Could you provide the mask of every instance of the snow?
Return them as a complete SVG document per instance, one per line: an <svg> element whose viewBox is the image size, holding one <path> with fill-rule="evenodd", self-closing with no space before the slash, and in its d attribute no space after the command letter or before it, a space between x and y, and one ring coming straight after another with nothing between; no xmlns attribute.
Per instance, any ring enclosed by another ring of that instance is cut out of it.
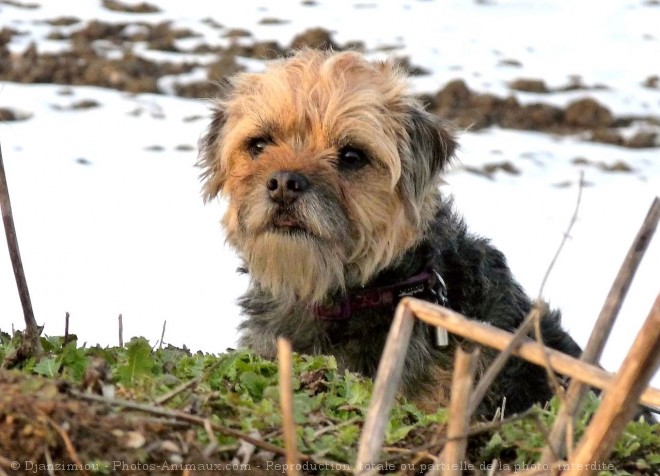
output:
<svg viewBox="0 0 660 476"><path fill-rule="evenodd" d="M65 312L71 313L71 329L87 344L117 344L117 315L123 315L125 341L136 334L159 340L163 321L167 321L165 342L216 353L235 345L240 318L236 300L247 285L247 278L235 272L239 260L225 244L219 223L224 203L202 204L195 146L208 121L207 103L164 95L134 95L100 88L0 83L0 105L32 115L28 120L0 124L0 135L21 251L37 320L45 325L45 334L63 334ZM609 106L615 114L660 115L660 91L642 87L643 80L658 72L660 9L637 1L604 0L598 3L549 0L349 2L320 1L313 7L298 2L234 1L230 9L213 2L162 0L157 3L163 12L139 15L106 11L97 1L41 2L37 10L0 5L0 27L7 26L27 34L12 38L11 51L22 52L32 40L41 50L61 51L67 42L46 40L48 33L64 27L49 27L43 20L72 14L84 20L157 23L167 20L200 33L212 46L229 44L222 34L230 28L247 29L258 40L275 40L286 46L297 33L318 25L334 30L337 43L361 39L374 59L385 56L376 47L399 46L393 53L433 72L410 81L418 92L435 92L449 80L460 77L475 91L509 95L508 82L517 78L542 78L551 88L566 85L576 75L589 85L604 84L609 89L548 94L514 93L520 102L542 102L562 105L588 95ZM563 312L565 325L580 344L585 344L610 285L654 197L660 193L659 149L634 150L584 142L576 138L492 128L484 131L461 133L460 161L447 176L447 192L453 193L472 230L490 238L505 253L516 276L532 296L537 294L549 263L563 237L577 200L579 173L583 169L585 183L577 221L542 294ZM655 237L637 273L602 361L605 368L617 369L660 289L660 237ZM0 240L0 329L6 331L24 324L3 236ZM519 176L498 172L492 180L466 172L463 167L507 160L517 165ZM634 169L629 173L607 173L594 166L577 166L571 162L578 157L611 164L622 159ZM96 99L101 107L72 111L69 106L82 99ZM283 24L266 25L259 23L266 16L289 21ZM224 26L214 29L202 21L209 16ZM177 81L198 79L200 71L193 71ZM167 59L190 60L190 55L167 54ZM160 85L168 92L174 78L165 78ZM520 67L501 65L507 59L520 61ZM261 68L253 59L243 61L252 69ZM137 51L152 58L163 53ZM204 63L210 56L196 56Z"/></svg>
<svg viewBox="0 0 660 476"><path fill-rule="evenodd" d="M176 151L178 144L193 146L204 125L200 121L185 122L183 118L206 113L204 103L145 95L135 96L89 87L76 88L74 97L56 95L62 86L19 86L6 84L3 94L31 110L41 109L32 120L11 124L11 134L3 134L2 141L18 235L38 321L46 323L46 333L62 333L65 310L71 313L71 328L86 342L108 344L117 342L117 316L123 312L125 338L138 334L158 339L163 321L167 319L167 342L218 351L234 344L238 311L233 302L247 284L235 275L238 260L225 247L218 221L222 212L217 203L204 207L199 194L198 171L193 167L196 151ZM8 330L10 322L20 327L20 316L7 257L2 256L2 303L2 327ZM63 112L53 110L51 104L63 104L83 98L94 98L103 106L87 111ZM155 144L163 146L163 151L145 150ZM90 161L89 165L78 164L80 158ZM128 114L140 110L145 111L138 116ZM227 331L214 332L227 326Z"/></svg>

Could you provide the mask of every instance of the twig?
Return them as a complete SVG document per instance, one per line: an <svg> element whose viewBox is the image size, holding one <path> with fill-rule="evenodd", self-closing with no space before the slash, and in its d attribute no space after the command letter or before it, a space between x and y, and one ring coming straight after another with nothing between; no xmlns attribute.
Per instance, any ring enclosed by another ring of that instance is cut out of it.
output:
<svg viewBox="0 0 660 476"><path fill-rule="evenodd" d="M47 446L46 446L44 450L44 457L46 461L47 468L47 472L48 476L55 476L54 469L54 467L51 455L49 450Z"/></svg>
<svg viewBox="0 0 660 476"><path fill-rule="evenodd" d="M20 254L14 221L5 170L2 155L2 151L0 146L0 205L7 243L18 292L22 307L26 326L25 338L27 342L27 346L24 350L26 355L16 356L20 360L26 358L40 356L43 352L40 340L41 329L38 325L35 319L25 274Z"/></svg>
<svg viewBox="0 0 660 476"><path fill-rule="evenodd" d="M658 343L660 339L660 294L658 294L651 310L645 322L637 335L633 345L616 375L613 383L606 392L599 407L585 431L570 461L572 467L565 475L570 476L578 475L574 468L607 458L618 437L635 413L638 398L660 364L660 347ZM587 470L586 474L594 472Z"/></svg>
<svg viewBox="0 0 660 476"><path fill-rule="evenodd" d="M450 415L447 427L447 435L450 439L445 446L439 458L444 464L442 474L446 476L459 476L462 472L460 463L464 460L467 443L467 438L455 438L459 435L464 434L469 425L470 417L468 411L468 402L476 369L478 350L468 354L459 347L456 351L451 391L451 398L449 411ZM429 474L433 475L440 474L439 469L434 469Z"/></svg>
<svg viewBox="0 0 660 476"><path fill-rule="evenodd" d="M548 429L544 423L541 419L538 413L535 413L533 421L539 433L542 435L543 439L546 443L547 444L549 438L549 434ZM557 460L560 458L556 457L553 461Z"/></svg>
<svg viewBox="0 0 660 476"><path fill-rule="evenodd" d="M89 474L86 470L68 435L64 429L59 425L52 420L53 419L48 418L49 423L58 433L64 442L67 451L69 456L72 460L78 467L82 474L86 476Z"/></svg>
<svg viewBox="0 0 660 476"><path fill-rule="evenodd" d="M210 424L210 420L206 419L203 426L207 434L207 438L209 439L209 444L204 448L203 454L207 457L211 455L217 448L219 446L217 440L216 436L213 432L213 429Z"/></svg>
<svg viewBox="0 0 660 476"><path fill-rule="evenodd" d="M331 431L336 430L340 428L354 424L361 419L357 417L355 417L337 424L329 425L316 431L313 435L313 440L324 434Z"/></svg>
<svg viewBox="0 0 660 476"><path fill-rule="evenodd" d="M373 397L370 403L368 412L360 438L356 466L356 474L363 474L368 465L378 458L384 438L386 426L396 393L398 389L406 353L412 333L414 322L408 303L408 298L405 298L398 304L379 365L373 391Z"/></svg>
<svg viewBox="0 0 660 476"><path fill-rule="evenodd" d="M279 373L279 384L280 404L282 413L283 429L287 468L287 474L291 476L299 475L298 469L299 463L296 438L296 432L293 411L292 367L292 349L289 341L281 337L277 339L277 349Z"/></svg>
<svg viewBox="0 0 660 476"><path fill-rule="evenodd" d="M648 247L660 220L660 199L656 197L623 262L613 283L587 344L581 356L581 360L588 363L597 363L601 355L637 269ZM579 411L583 396L587 389L581 382L575 380L570 383L565 400L559 411L550 434L548 445L544 448L541 459L541 463L547 463L555 459L555 455L563 456L571 445L566 444L566 427Z"/></svg>
<svg viewBox="0 0 660 476"><path fill-rule="evenodd" d="M118 327L119 347L122 348L124 347L123 332L123 319L122 314L119 314L118 319Z"/></svg>
<svg viewBox="0 0 660 476"><path fill-rule="evenodd" d="M168 418L162 418L158 416L145 416L141 421L153 423L159 425L168 426L174 428L189 429L191 425L187 422L179 421L174 419ZM235 445L231 445L229 446L235 447Z"/></svg>
<svg viewBox="0 0 660 476"><path fill-rule="evenodd" d="M113 399L97 395L84 393L71 389L68 393L72 396L83 399L143 412L151 414L176 419L174 420L183 421L203 428L209 419L172 409L120 399ZM285 450L278 446L250 436L238 431L210 421L211 428L215 431L222 434L240 439L252 444L264 450L281 455L285 456ZM317 458L302 454L297 455L301 461L321 462L339 465L339 463L325 459Z"/></svg>
<svg viewBox="0 0 660 476"><path fill-rule="evenodd" d="M574 211L568 226L556 251L546 270L539 289L538 297L532 308L515 333L514 338L508 346L499 353L491 363L480 379L471 397L468 412L472 415L477 409L483 400L488 390L505 365L512 353L528 335L530 331L536 322L540 321L542 314L540 308L543 294L545 286L563 248L570 235L573 227L577 220L578 212L580 207L584 181L584 173L582 170L579 177L578 194ZM551 381L556 388L556 381Z"/></svg>
<svg viewBox="0 0 660 476"><path fill-rule="evenodd" d="M423 460L428 459L432 461L436 464L441 463L437 456L427 452L422 452L421 454L420 452L412 462L413 467L417 467L418 464Z"/></svg>
<svg viewBox="0 0 660 476"><path fill-rule="evenodd" d="M570 236L573 227L577 220L578 212L580 207L584 181L584 172L580 170L580 174L578 188L578 195L575 208L568 226L560 244L547 269L541 283L538 296L539 300L541 299L545 286L555 264L567 240Z"/></svg>
<svg viewBox="0 0 660 476"><path fill-rule="evenodd" d="M541 347L543 350L543 366L546 372L547 379L554 394L558 396L561 401L563 401L565 393L563 388L559 382L551 366L549 356L546 350L546 347L542 337L541 322L542 317L540 314L534 317L534 337L536 341Z"/></svg>
<svg viewBox="0 0 660 476"><path fill-rule="evenodd" d="M449 332L469 339L475 342L501 350L507 346L513 338L513 334L498 328L465 317L451 310L414 298L404 298L399 305L407 307L412 311L417 318L433 326L446 328ZM601 389L608 389L613 379L613 374L593 365L585 363L556 350L545 347L532 340L528 340L520 345L512 354L539 365L545 365L544 348L547 353L553 371L582 381L591 386ZM640 402L646 405L660 407L660 390L650 387L641 394Z"/></svg>
<svg viewBox="0 0 660 476"><path fill-rule="evenodd" d="M162 348L164 340L164 337L166 329L166 320L164 320L160 342L159 348Z"/></svg>
<svg viewBox="0 0 660 476"><path fill-rule="evenodd" d="M499 374L510 357L518 348L522 342L529 338L528 335L534 324L536 316L540 314L539 305L537 301L533 306L530 312L514 334L510 342L493 360L478 382L476 387L471 396L468 407L468 413L472 416L483 400L494 380Z"/></svg>
<svg viewBox="0 0 660 476"><path fill-rule="evenodd" d="M4 456L0 455L0 471L4 471L2 469L3 467L9 469L14 461L10 460ZM1 476L4 473L0 473Z"/></svg>
<svg viewBox="0 0 660 476"><path fill-rule="evenodd" d="M69 338L69 322L70 316L69 312L65 312L65 330L63 342L63 346L66 346L68 342Z"/></svg>
<svg viewBox="0 0 660 476"><path fill-rule="evenodd" d="M191 379L181 384L175 388L157 398L154 402L159 405L163 405L179 394L188 389L193 387L203 380L204 380L209 376L211 372L215 370L222 362L221 360L217 360L199 376Z"/></svg>
<svg viewBox="0 0 660 476"><path fill-rule="evenodd" d="M197 377L183 383L170 391L154 400L155 403L159 405L163 405L179 394L190 388L195 386L201 381L201 377Z"/></svg>

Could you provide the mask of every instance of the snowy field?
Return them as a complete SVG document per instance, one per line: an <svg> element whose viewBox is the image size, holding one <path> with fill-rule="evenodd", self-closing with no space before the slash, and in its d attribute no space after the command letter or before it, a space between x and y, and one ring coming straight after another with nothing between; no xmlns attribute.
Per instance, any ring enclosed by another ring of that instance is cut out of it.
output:
<svg viewBox="0 0 660 476"><path fill-rule="evenodd" d="M124 339L141 334L156 343L166 320L165 342L214 353L236 345L239 314L235 301L247 286L246 278L236 274L237 258L225 245L219 223L224 203L203 204L195 165L197 141L206 126L209 105L202 99L188 99L169 94L134 94L91 86L66 87L60 84L23 84L1 81L0 106L25 119L0 123L0 136L21 250L37 321L45 325L45 334L62 335L66 311L71 314L71 331L87 344L117 344L117 315L123 314ZM95 0L58 1L31 0L34 9L0 0L0 26L24 33L12 36L7 49L19 55L34 41L40 51L57 52L70 48L67 41L49 39L49 33L74 31L88 21L158 23L166 20L199 33L200 37L177 40L188 50L201 43L225 48L233 41L273 40L285 46L304 29L321 26L333 32L337 44L360 39L368 56L378 59L394 52L431 73L411 79L418 93L435 93L450 80L460 78L474 91L516 96L520 103L542 102L563 107L572 100L589 96L607 106L614 115L660 116L660 88L643 86L644 80L660 73L660 6L657 2L612 0L577 2L568 0L338 1L221 2L154 0L160 13L111 12ZM563 311L565 327L584 346L614 277L653 199L660 194L660 147L636 149L590 142L577 136L492 128L461 132L459 161L446 177L446 193L452 193L473 231L488 237L506 254L514 273L531 295L537 295L545 271L564 234L576 203L580 170L585 179L578 219L543 292L544 298ZM655 237L635 278L602 362L608 369L617 369L660 289L660 236ZM0 330L7 332L24 324L3 234L0 240ZM512 91L507 84L517 78L542 78L550 88L564 85L577 75L586 84L607 87L542 94ZM145 58L205 62L213 55L155 51L137 42L135 52ZM469 171L492 161L513 162L519 174L497 172L489 178ZM68 26L52 26L43 20L73 15L81 22ZM592 164L627 163L628 172L611 172ZM221 34L230 29L245 29L253 36L234 40ZM244 67L257 70L263 66L259 60L237 58ZM72 108L81 100L95 100L100 106L87 109ZM158 88L168 93L173 78L162 78ZM108 55L118 54L119 46L103 43ZM586 165L575 165L575 158L588 158ZM197 70L185 74L186 79L200 76ZM212 29L208 17L223 25Z"/></svg>

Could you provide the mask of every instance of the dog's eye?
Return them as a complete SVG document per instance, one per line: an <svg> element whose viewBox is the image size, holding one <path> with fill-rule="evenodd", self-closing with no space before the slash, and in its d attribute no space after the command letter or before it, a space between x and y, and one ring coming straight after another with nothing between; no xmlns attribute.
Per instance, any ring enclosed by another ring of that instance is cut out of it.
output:
<svg viewBox="0 0 660 476"><path fill-rule="evenodd" d="M271 142L268 138L258 137L259 138L254 138L249 141L248 146L248 150L252 158L252 159L256 159L266 148Z"/></svg>
<svg viewBox="0 0 660 476"><path fill-rule="evenodd" d="M340 148L338 157L339 159L338 166L340 170L357 170L367 165L368 161L367 155L360 149L350 146Z"/></svg>

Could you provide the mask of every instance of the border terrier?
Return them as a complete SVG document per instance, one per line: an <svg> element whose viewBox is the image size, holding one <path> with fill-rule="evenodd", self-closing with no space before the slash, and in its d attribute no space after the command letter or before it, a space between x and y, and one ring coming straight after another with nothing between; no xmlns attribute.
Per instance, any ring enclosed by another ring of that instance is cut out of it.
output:
<svg viewBox="0 0 660 476"><path fill-rule="evenodd" d="M204 198L208 200L222 194L228 205L222 221L229 244L237 251L252 282L240 302L245 314L240 344L266 357L275 357L277 336L286 337L298 353L334 355L340 366L374 378L398 299L407 295L442 304L462 314L510 331L515 330L532 307L532 302L512 276L504 256L485 239L472 234L453 209L452 200L439 192L442 173L456 152L457 142L439 118L427 112L410 91L406 75L394 61L371 63L355 52L323 52L303 49L288 58L271 62L263 74L240 73L225 83L213 105L212 123L199 143ZM404 365L402 393L424 407L444 405L448 402L454 347L463 340L451 335L448 347L436 346L434 329L417 321ZM510 359L478 412L491 415L506 397L506 412L518 412L553 396L544 369L518 359ZM577 357L582 351L561 327L558 311L548 311L541 323L545 344ZM496 353L482 348L482 363L487 363Z"/></svg>

